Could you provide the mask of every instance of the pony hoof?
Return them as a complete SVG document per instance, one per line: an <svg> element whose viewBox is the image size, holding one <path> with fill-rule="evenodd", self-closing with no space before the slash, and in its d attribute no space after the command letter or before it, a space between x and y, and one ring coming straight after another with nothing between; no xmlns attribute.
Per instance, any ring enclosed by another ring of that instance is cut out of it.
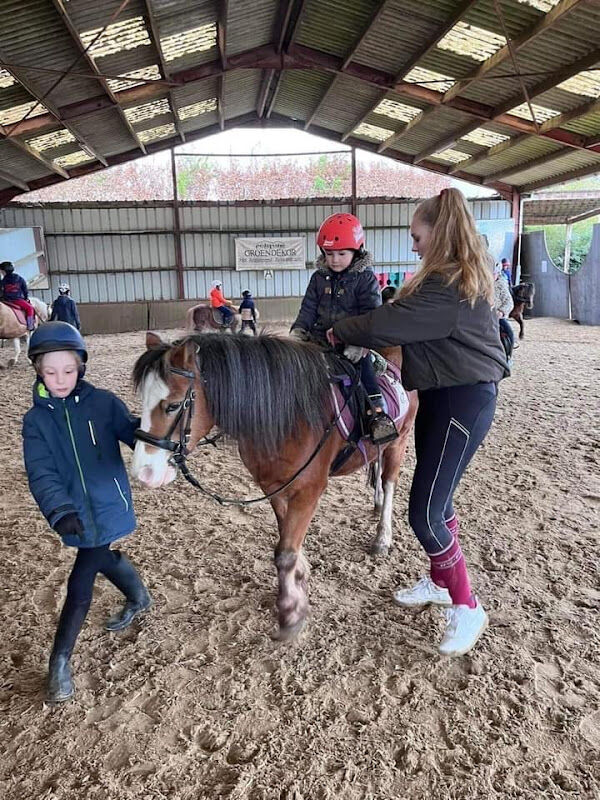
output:
<svg viewBox="0 0 600 800"><path fill-rule="evenodd" d="M17 363L15 359L9 359L8 363L8 367L12 367L16 366L16 362Z"/></svg>
<svg viewBox="0 0 600 800"><path fill-rule="evenodd" d="M379 542L373 542L370 547L369 552L371 556L376 557L387 557L389 554L389 545Z"/></svg>
<svg viewBox="0 0 600 800"><path fill-rule="evenodd" d="M306 618L303 618L292 625L285 626L281 626L275 632L272 637L275 641L284 642L288 642L294 640L300 633L305 626L306 622Z"/></svg>

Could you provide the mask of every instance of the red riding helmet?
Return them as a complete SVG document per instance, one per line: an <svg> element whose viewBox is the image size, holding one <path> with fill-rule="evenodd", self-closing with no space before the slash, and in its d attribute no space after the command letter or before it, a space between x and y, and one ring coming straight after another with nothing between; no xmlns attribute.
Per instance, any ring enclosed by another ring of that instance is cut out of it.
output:
<svg viewBox="0 0 600 800"><path fill-rule="evenodd" d="M345 213L336 213L327 218L321 225L317 235L317 245L321 248L335 250L357 250L364 244L365 240L364 232L361 224L357 217L351 214Z"/></svg>

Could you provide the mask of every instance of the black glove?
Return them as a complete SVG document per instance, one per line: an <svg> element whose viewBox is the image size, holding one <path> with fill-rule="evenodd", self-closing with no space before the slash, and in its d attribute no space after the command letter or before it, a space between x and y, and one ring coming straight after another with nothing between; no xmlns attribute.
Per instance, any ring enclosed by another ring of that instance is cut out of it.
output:
<svg viewBox="0 0 600 800"><path fill-rule="evenodd" d="M61 536L74 535L81 537L84 531L83 525L77 513L71 512L62 517L54 526L54 530Z"/></svg>

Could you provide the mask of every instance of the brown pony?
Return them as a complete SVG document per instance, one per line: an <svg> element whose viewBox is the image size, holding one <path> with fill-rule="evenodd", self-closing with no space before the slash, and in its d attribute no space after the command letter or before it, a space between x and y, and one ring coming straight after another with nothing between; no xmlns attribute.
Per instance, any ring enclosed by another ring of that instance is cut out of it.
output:
<svg viewBox="0 0 600 800"><path fill-rule="evenodd" d="M240 317L238 313L234 314L231 325L225 325L221 324L215 319L214 312L210 305L205 303L201 303L189 309L186 315L186 330L193 332L202 332L219 331L235 333L240 325Z"/></svg>
<svg viewBox="0 0 600 800"><path fill-rule="evenodd" d="M264 494L268 495L278 523L279 539L274 555L279 581L277 603L280 638L294 637L302 628L308 612L308 564L302 552L303 542L320 497L327 486L334 461L346 444L333 421L330 375L322 351L313 345L264 334L259 337L192 335L170 345L148 332L146 352L136 361L133 378L142 400L142 429L134 453L131 473L149 487L159 487L175 479L176 471L169 461L173 451L178 458L184 444L188 453L216 425L225 435L237 441L241 459ZM408 408L399 427L399 437L380 450L367 443L367 460L375 465L375 508L380 517L371 551L386 554L392 539L391 517L394 489L404 457L417 406L416 392L408 395ZM350 474L364 465L363 455L357 451L334 473L336 477ZM395 348L385 354L399 366L402 350ZM248 392L233 391L236 386L248 386Z"/></svg>
<svg viewBox="0 0 600 800"><path fill-rule="evenodd" d="M520 329L519 335L519 339L524 338L524 320L523 316L524 310L533 308L533 300L535 292L535 285L530 282L523 282L514 287L513 294L514 306L508 317L517 321Z"/></svg>

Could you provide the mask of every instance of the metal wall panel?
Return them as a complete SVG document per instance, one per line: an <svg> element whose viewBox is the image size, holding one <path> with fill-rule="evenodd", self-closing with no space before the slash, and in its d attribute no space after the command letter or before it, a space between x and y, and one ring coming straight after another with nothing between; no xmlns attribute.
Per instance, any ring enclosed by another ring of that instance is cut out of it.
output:
<svg viewBox="0 0 600 800"><path fill-rule="evenodd" d="M134 204L48 204L44 207L12 205L0 210L0 227L21 227L40 226L44 229L51 290L36 292L48 302L55 296L59 282L65 280L70 284L73 296L80 302L108 302L176 299L178 287L173 229L173 208L168 202ZM263 271L234 271L234 240L236 236L306 236L307 262L312 265L317 255L315 236L321 221L335 212L351 212L347 202L319 204L299 201L294 205L259 204L242 206L233 204L209 205L183 204L180 209L185 296L190 299L207 298L213 280L221 279L226 295L238 299L245 288L258 297L302 296L313 269L275 271L273 278L265 279ZM409 230L410 220L417 205L417 201L367 202L363 200L356 210L365 228L368 249L375 254L379 272L395 272L416 266ZM509 236L512 230L509 203L494 199L470 201L471 210L483 229Z"/></svg>

